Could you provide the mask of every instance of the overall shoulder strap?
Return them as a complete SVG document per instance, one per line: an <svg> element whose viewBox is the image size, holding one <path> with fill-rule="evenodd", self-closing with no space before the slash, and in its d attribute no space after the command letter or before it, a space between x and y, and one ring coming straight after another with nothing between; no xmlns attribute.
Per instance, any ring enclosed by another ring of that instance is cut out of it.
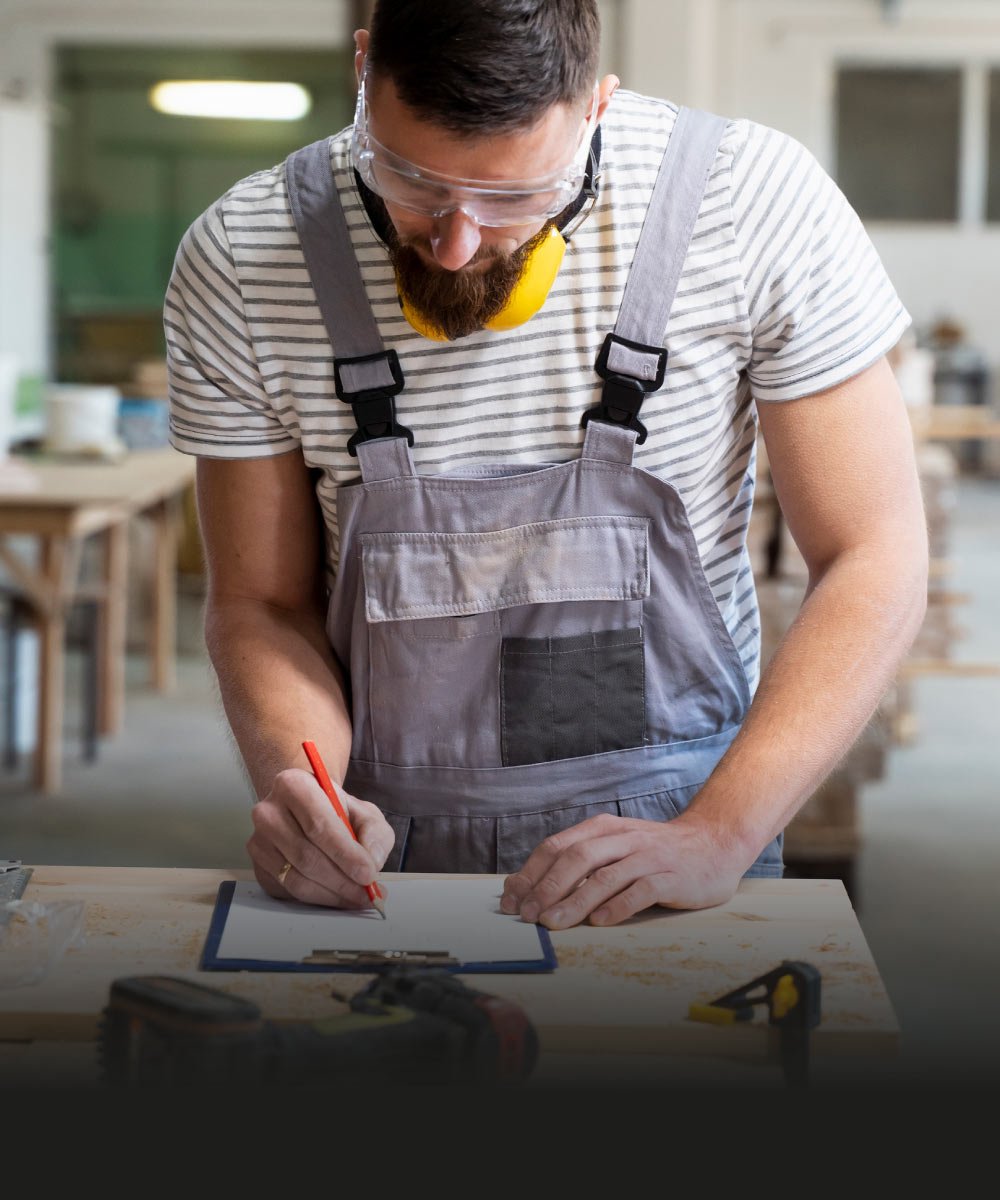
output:
<svg viewBox="0 0 1000 1200"><path fill-rule="evenodd" d="M352 406L359 430L348 441L348 450L355 455L359 444L376 438L405 437L412 446L413 434L396 421L394 399L405 383L395 350L386 350L369 303L331 167L328 139L322 139L292 153L285 162L285 177L291 211L297 229L307 269L334 352L336 395Z"/></svg>
<svg viewBox="0 0 1000 1200"><path fill-rule="evenodd" d="M585 412L582 422L600 421L637 435L626 443L629 461L635 444L644 442L647 432L637 417L645 395L662 387L668 357L662 341L703 197L726 125L726 118L701 110L681 108L664 152L622 298L614 330L607 335L595 365L604 382L601 403ZM600 439L605 447L600 457L607 458L607 438Z"/></svg>

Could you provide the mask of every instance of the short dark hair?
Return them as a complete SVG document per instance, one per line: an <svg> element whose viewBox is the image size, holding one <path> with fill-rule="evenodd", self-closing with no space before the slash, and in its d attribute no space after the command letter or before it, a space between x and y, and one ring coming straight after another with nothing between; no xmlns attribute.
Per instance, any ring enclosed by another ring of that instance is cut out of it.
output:
<svg viewBox="0 0 1000 1200"><path fill-rule="evenodd" d="M370 27L369 63L373 75L390 77L402 102L433 123L461 134L510 131L531 126L555 103L575 101L591 91L598 69L600 22L596 0L376 0Z"/></svg>

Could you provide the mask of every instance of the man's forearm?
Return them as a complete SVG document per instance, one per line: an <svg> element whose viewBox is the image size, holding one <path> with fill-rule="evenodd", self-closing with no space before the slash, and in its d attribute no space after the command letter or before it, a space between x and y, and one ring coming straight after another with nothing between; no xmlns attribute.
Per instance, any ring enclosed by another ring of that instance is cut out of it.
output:
<svg viewBox="0 0 1000 1200"><path fill-rule="evenodd" d="M851 747L876 709L920 627L926 607L926 561L919 545L911 553L856 551L839 558L812 589L768 665L740 733L688 810L719 825L720 835L745 845L754 857L786 825Z"/></svg>
<svg viewBox="0 0 1000 1200"><path fill-rule="evenodd" d="M291 766L307 766L301 747L303 739L315 740L333 777L342 781L350 753L351 731L341 672L329 645L320 612L300 613L248 599L209 600L205 623L206 643L218 680L226 715L258 799L267 794L277 773Z"/></svg>

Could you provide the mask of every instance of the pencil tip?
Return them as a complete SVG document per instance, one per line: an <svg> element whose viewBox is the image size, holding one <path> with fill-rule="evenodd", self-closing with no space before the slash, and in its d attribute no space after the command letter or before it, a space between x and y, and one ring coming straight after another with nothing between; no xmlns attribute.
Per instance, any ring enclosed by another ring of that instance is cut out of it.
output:
<svg viewBox="0 0 1000 1200"><path fill-rule="evenodd" d="M380 900L373 900L373 906L383 920L387 919L384 903Z"/></svg>

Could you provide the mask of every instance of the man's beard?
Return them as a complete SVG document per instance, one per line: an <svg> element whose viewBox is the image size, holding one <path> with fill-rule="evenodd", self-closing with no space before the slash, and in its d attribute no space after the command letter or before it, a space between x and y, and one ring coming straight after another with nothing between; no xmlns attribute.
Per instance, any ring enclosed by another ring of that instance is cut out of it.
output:
<svg viewBox="0 0 1000 1200"><path fill-rule="evenodd" d="M401 296L431 325L435 327L449 340L455 340L482 329L503 310L524 271L528 258L537 245L547 237L554 221L550 220L528 241L511 252L499 251L492 247L480 246L466 267L453 271L431 266L417 251L418 245L430 259L432 252L429 240L422 236L401 241L392 223L388 221L387 246ZM484 261L490 265L478 270L466 269Z"/></svg>

